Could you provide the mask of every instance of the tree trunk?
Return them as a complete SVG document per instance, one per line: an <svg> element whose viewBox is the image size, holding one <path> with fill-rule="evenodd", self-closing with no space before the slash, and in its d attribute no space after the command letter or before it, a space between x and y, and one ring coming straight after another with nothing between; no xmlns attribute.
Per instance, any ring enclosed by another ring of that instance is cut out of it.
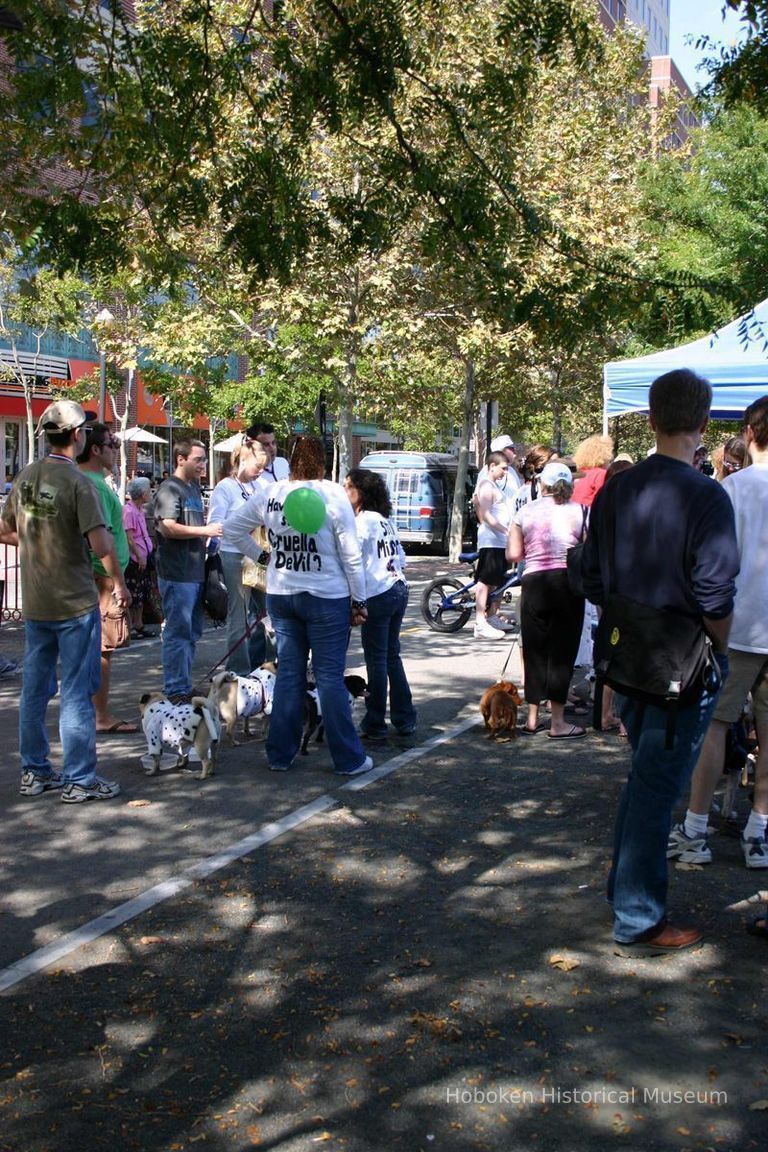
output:
<svg viewBox="0 0 768 1152"><path fill-rule="evenodd" d="M562 454L563 447L562 414L559 386L560 374L557 368L550 369L550 388L551 406L553 418L553 432L552 443L558 455Z"/></svg>
<svg viewBox="0 0 768 1152"><path fill-rule="evenodd" d="M474 408L475 367L472 359L466 359L465 364L465 386L463 404L463 417L461 441L458 458L458 463L451 518L449 542L449 558L452 563L458 562L459 555L462 549L463 535L466 512L466 483L468 474L469 454L469 444L473 426Z"/></svg>
<svg viewBox="0 0 768 1152"><path fill-rule="evenodd" d="M118 420L120 441L120 471L119 494L121 503L125 503L127 479L127 455L124 435L128 425L130 413L134 376L134 370L130 367L127 371L127 382L125 390L125 401L122 413L118 411L115 395L112 399L112 409Z"/></svg>
<svg viewBox="0 0 768 1152"><path fill-rule="evenodd" d="M485 460L485 456L489 450L490 440L489 430L486 426L487 420L487 412L490 406L490 401L485 407L485 414L483 410L484 405L480 405L473 415L473 425L476 456L478 463Z"/></svg>
<svg viewBox="0 0 768 1152"><path fill-rule="evenodd" d="M348 398L349 394L345 389L340 399L340 406L338 416L337 443L337 475L333 478L341 482L351 467L352 451L352 414Z"/></svg>
<svg viewBox="0 0 768 1152"><path fill-rule="evenodd" d="M348 313L349 332L347 341L345 373L339 398L338 429L337 439L338 445L338 476L334 478L341 482L352 465L352 419L351 400L357 393L358 355L359 338L357 332L359 297L359 277L357 269L351 280Z"/></svg>
<svg viewBox="0 0 768 1152"><path fill-rule="evenodd" d="M35 456L35 424L32 405L34 392L34 385L31 378L25 375L23 378L23 387L26 413L27 435L27 463L33 463Z"/></svg>

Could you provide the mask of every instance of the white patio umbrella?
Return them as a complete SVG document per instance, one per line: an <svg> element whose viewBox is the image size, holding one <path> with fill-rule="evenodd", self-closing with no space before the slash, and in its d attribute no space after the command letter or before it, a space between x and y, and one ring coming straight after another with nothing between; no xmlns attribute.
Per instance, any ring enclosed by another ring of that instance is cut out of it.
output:
<svg viewBox="0 0 768 1152"><path fill-rule="evenodd" d="M225 453L233 451L241 445L243 433L239 432L232 435L223 441L214 444L214 451L225 452Z"/></svg>
<svg viewBox="0 0 768 1152"><path fill-rule="evenodd" d="M137 426L129 428L120 434L124 442L152 443L165 444L165 439Z"/></svg>

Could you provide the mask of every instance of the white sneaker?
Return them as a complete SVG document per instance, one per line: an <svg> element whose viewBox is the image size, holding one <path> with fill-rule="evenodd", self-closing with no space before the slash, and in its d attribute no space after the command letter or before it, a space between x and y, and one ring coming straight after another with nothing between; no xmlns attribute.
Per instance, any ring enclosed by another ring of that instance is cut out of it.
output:
<svg viewBox="0 0 768 1152"><path fill-rule="evenodd" d="M487 620L476 621L474 629L474 638L492 640L503 640L505 637L505 632L492 626Z"/></svg>
<svg viewBox="0 0 768 1152"><path fill-rule="evenodd" d="M367 755L362 764L355 768L344 770L336 770L336 774L342 776L354 776L368 772L374 768L373 760Z"/></svg>
<svg viewBox="0 0 768 1152"><path fill-rule="evenodd" d="M765 837L754 837L747 839L742 836L741 841L746 867L750 869L763 869L768 868L768 842Z"/></svg>
<svg viewBox="0 0 768 1152"><path fill-rule="evenodd" d="M517 631L517 623L505 619L497 613L493 615L486 617L486 623L497 629L505 632L510 631Z"/></svg>

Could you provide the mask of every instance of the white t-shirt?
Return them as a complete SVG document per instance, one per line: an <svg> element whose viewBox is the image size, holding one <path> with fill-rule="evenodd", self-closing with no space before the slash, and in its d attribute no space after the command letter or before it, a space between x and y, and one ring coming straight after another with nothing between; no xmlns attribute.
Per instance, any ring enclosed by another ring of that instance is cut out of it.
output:
<svg viewBox="0 0 768 1152"><path fill-rule="evenodd" d="M280 457L276 457L272 464L265 468L255 482L257 484L266 490L275 483L288 478L290 467L287 459Z"/></svg>
<svg viewBox="0 0 768 1152"><path fill-rule="evenodd" d="M226 477L215 486L211 494L208 508L207 523L224 523L235 510L243 505L257 490L256 480L241 482L234 477ZM219 550L234 553L238 551L228 543L221 541Z"/></svg>
<svg viewBox="0 0 768 1152"><path fill-rule="evenodd" d="M283 480L267 488L259 487L254 495L224 523L224 540L229 546L256 561L262 552L249 533L262 524L266 527L272 551L267 571L267 593L288 595L300 592L308 592L320 598L334 599L349 596L355 600L365 600L365 582L354 514L346 492L342 486L325 480L301 481ZM316 533L301 533L287 523L283 514L285 501L291 492L302 487L311 489L320 495L326 507L325 521Z"/></svg>
<svg viewBox="0 0 768 1152"><path fill-rule="evenodd" d="M486 478L482 485L478 486L478 496L483 488L483 495L487 495L489 490L493 490L493 500L490 510L493 516L505 526L500 530L495 529L481 521L478 527L477 543L479 549L486 548L505 548L507 540L507 530L513 511L513 504L505 498L505 494L490 479Z"/></svg>
<svg viewBox="0 0 768 1152"><path fill-rule="evenodd" d="M405 580L404 571L406 559L395 528L391 521L374 511L362 511L354 518L361 547L367 599L385 592L397 582Z"/></svg>
<svg viewBox="0 0 768 1152"><path fill-rule="evenodd" d="M742 651L768 655L768 463L757 463L727 477L723 482L723 488L733 503L740 562L740 571L736 579L736 591L733 620L728 647Z"/></svg>

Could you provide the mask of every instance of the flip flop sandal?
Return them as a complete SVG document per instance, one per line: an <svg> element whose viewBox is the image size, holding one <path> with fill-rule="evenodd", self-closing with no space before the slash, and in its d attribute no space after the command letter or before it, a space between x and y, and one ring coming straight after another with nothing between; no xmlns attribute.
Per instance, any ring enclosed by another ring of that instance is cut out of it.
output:
<svg viewBox="0 0 768 1152"><path fill-rule="evenodd" d="M762 915L752 919L746 926L746 930L751 935L765 939L768 939L768 915Z"/></svg>
<svg viewBox="0 0 768 1152"><path fill-rule="evenodd" d="M545 730L549 726L543 722L536 725L536 728L532 729L524 725L518 729L518 733L531 736Z"/></svg>
<svg viewBox="0 0 768 1152"><path fill-rule="evenodd" d="M586 730L575 725L567 732L562 734L554 734L550 732L548 738L552 740L560 740L575 739L585 737L587 734Z"/></svg>
<svg viewBox="0 0 768 1152"><path fill-rule="evenodd" d="M125 734L132 734L136 733L140 730L137 725L125 720L118 720L106 729L96 729L96 735Z"/></svg>

